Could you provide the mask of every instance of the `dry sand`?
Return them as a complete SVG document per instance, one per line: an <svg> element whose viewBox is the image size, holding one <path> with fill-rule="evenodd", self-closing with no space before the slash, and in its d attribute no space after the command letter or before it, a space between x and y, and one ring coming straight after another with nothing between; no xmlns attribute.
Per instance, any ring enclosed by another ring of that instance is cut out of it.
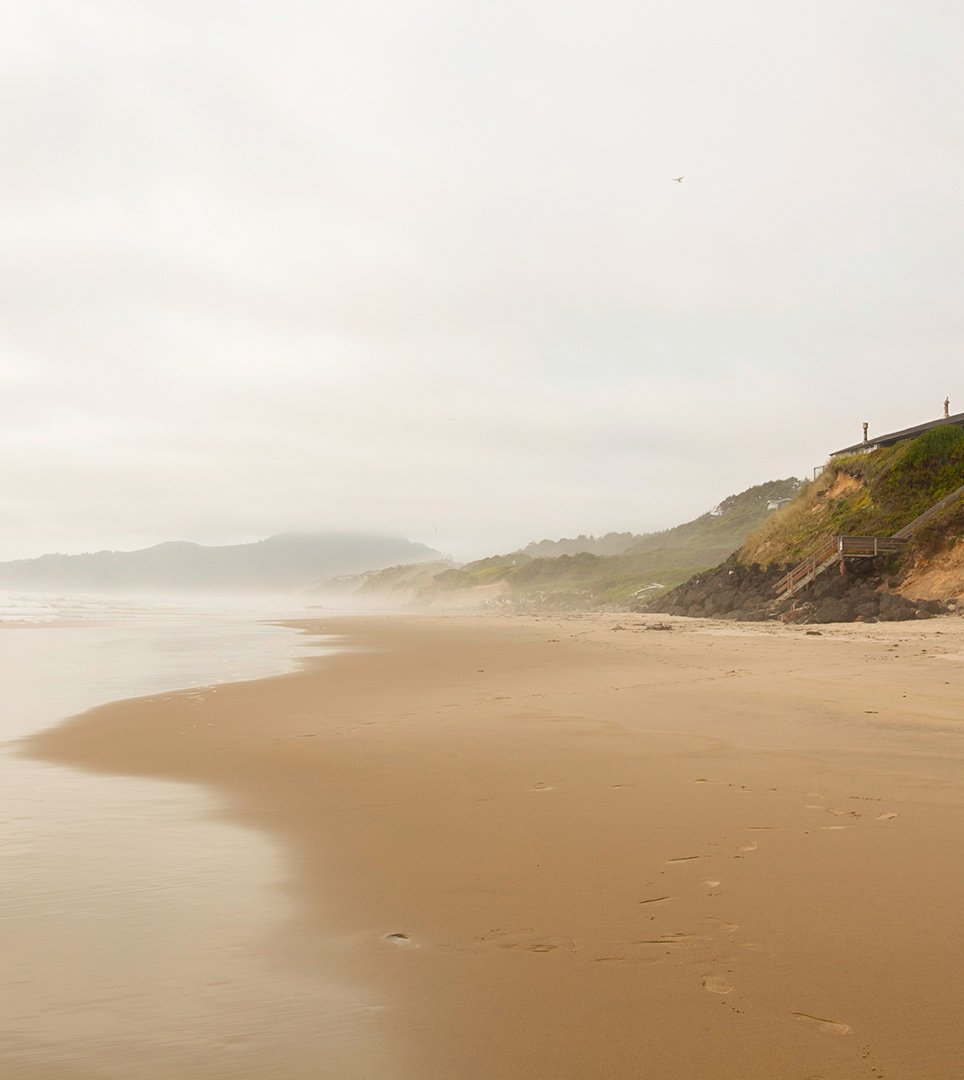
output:
<svg viewBox="0 0 964 1080"><path fill-rule="evenodd" d="M346 978L369 989L375 1026L391 1052L385 1076L405 1080L678 1080L703 1077L790 1080L958 1080L964 1073L964 980L961 975L964 880L964 619L863 627L752 627L641 617L436 617L326 619L305 630L342 635L356 650L311 663L303 673L197 693L118 703L87 714L35 740L30 753L93 770L196 781L216 790L235 819L268 832L288 851L298 918L269 941L305 973L337 962ZM291 1070L248 1070L239 1060L223 1077L289 1077ZM305 1069L323 1080L340 1080L336 1069L317 1059Z"/></svg>

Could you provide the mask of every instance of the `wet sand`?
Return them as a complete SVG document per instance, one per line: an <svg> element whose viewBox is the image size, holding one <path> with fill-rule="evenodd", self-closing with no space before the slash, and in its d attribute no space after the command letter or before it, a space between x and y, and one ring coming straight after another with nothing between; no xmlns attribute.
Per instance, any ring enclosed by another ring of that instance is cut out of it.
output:
<svg viewBox="0 0 964 1080"><path fill-rule="evenodd" d="M950 1080L964 1073L961 897L964 893L964 619L858 627L747 627L650 617L411 617L319 620L306 631L341 635L355 650L311 663L299 674L101 707L31 741L32 755L93 771L195 782L215 791L232 819L275 838L286 857L293 916L252 943L309 979L337 974L367 995L356 1038L377 1041L387 1054L379 1076L404 1080L537 1080L731 1078ZM295 1064L283 1063L239 1056L204 1073L213 1077L342 1077L338 1065L316 1056ZM162 1014L151 1037L164 1044ZM31 1077L69 1075L40 1068Z"/></svg>

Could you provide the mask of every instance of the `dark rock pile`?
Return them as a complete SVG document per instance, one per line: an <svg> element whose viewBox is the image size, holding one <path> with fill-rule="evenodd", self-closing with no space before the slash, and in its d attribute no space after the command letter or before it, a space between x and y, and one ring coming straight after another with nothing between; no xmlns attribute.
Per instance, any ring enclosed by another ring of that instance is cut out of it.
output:
<svg viewBox="0 0 964 1080"><path fill-rule="evenodd" d="M643 611L694 617L709 617L733 619L743 621L761 621L772 616L768 607L773 602L775 585L786 571L781 568L764 569L757 565L746 567L731 558L717 568L698 574L643 607Z"/></svg>
<svg viewBox="0 0 964 1080"><path fill-rule="evenodd" d="M946 602L935 600L910 600L886 590L889 583L872 560L847 563L843 575L832 569L804 588L795 596L777 603L774 596L777 583L787 572L787 567L742 566L733 556L715 569L699 574L640 609L647 612L746 621L782 620L786 622L809 623L899 621L931 617L952 610Z"/></svg>

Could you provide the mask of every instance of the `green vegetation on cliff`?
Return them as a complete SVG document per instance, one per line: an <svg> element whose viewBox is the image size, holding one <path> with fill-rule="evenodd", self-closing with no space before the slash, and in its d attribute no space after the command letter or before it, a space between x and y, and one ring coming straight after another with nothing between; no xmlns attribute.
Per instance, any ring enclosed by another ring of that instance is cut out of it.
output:
<svg viewBox="0 0 964 1080"><path fill-rule="evenodd" d="M798 480L792 478L763 483L723 500L718 506L694 520L668 530L646 535L612 534L597 541L592 537L535 543L521 551L490 557L436 573L415 594L416 603L440 604L496 602L520 608L592 610L602 608L626 609L636 599L683 582L695 572L712 567L736 550L750 532L770 515L769 503L792 497L801 486ZM392 571L369 576L365 584L366 593L393 590ZM619 554L597 554L581 546L626 547ZM532 552L556 551L552 557L534 557ZM568 549L574 553L557 554Z"/></svg>
<svg viewBox="0 0 964 1080"><path fill-rule="evenodd" d="M821 539L834 534L885 536L894 534L945 496L964 484L964 431L955 425L938 426L916 438L868 453L857 453L832 459L819 479L807 484L795 501L777 512L747 539L739 553L740 563L765 565L794 563L804 557ZM939 550L964 528L964 499L944 511L914 535L906 560L922 552Z"/></svg>
<svg viewBox="0 0 964 1080"><path fill-rule="evenodd" d="M780 585L788 565L800 560L833 535L888 537L896 534L964 485L964 431L954 425L942 425L895 446L833 458L818 479L806 485L797 498L752 533L738 553L708 573L701 573L651 602L645 610L676 615L755 621L778 618L786 621L815 623L918 619L956 610L964 592L964 497L952 498L913 533L905 549L893 555L848 561L836 571L803 583L791 596Z"/></svg>

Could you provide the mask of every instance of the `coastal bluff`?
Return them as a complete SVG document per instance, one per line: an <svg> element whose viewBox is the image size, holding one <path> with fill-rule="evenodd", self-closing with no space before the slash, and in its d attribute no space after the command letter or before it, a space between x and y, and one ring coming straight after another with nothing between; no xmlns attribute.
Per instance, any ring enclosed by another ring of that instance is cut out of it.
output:
<svg viewBox="0 0 964 1080"><path fill-rule="evenodd" d="M912 438L866 452L835 455L820 474L754 532L734 554L712 570L701 572L654 600L636 607L648 612L749 621L780 619L787 622L903 621L959 611L964 603L964 430L955 425L941 425ZM819 564L813 552L831 553ZM802 585L794 588L795 572Z"/></svg>

